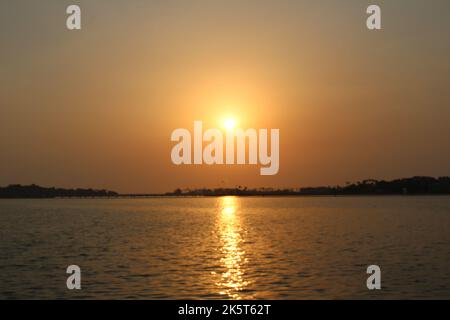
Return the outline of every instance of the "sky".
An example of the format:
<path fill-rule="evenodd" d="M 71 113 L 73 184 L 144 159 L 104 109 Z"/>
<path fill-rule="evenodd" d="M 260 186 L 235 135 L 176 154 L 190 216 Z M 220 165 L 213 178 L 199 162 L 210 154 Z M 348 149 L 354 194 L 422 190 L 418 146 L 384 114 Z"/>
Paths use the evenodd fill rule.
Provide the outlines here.
<path fill-rule="evenodd" d="M 306 1 L 296 0 L 127 0 L 66 1 L 62 0 L 1 0 L 0 8 L 0 185 L 33 183 L 45 186 L 105 188 L 125 193 L 147 193 L 171 191 L 176 188 L 225 187 L 295 187 L 343 184 L 370 178 L 390 179 L 420 175 L 437 176 L 450 175 L 450 1 L 399 0 L 395 1 L 331 0 Z M 280 172 L 273 176 L 260 176 L 258 166 L 175 166 L 171 160 L 171 132 L 179 127 L 193 131 L 194 120 L 201 120 L 207 128 L 220 128 L 225 118 L 234 118 L 241 128 L 280 128 Z M 66 6 L 77 3 L 82 9 L 82 29 L 74 32 L 66 29 Z M 366 7 L 376 3 L 382 8 L 382 31 L 369 31 L 366 27 Z"/>

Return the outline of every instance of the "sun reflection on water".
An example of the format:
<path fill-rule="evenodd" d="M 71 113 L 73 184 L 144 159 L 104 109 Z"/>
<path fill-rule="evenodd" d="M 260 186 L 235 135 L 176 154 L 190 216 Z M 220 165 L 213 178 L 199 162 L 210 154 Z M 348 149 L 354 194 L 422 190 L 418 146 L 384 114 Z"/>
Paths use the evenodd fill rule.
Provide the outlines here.
<path fill-rule="evenodd" d="M 242 290 L 250 284 L 245 280 L 244 276 L 245 272 L 245 266 L 247 262 L 245 252 L 242 248 L 242 243 L 244 240 L 242 236 L 244 232 L 239 214 L 239 198 L 235 197 L 224 197 L 219 199 L 219 207 L 218 224 L 220 240 L 221 244 L 220 251 L 222 257 L 220 261 L 225 270 L 215 284 L 220 288 L 220 294 L 232 299 L 240 299 Z"/>

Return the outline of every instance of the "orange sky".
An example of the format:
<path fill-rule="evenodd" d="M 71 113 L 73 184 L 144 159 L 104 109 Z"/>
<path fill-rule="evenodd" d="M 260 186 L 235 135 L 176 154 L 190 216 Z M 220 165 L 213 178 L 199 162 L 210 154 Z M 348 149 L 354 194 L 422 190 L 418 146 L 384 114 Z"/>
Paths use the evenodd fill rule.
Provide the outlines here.
<path fill-rule="evenodd" d="M 50 186 L 107 188 L 121 192 L 164 192 L 180 187 L 253 186 L 291 187 L 336 184 L 368 178 L 387 179 L 416 175 L 450 175 L 450 86 L 450 5 L 448 1 L 377 1 L 383 9 L 383 31 L 371 32 L 365 28 L 365 9 L 369 3 L 362 1 L 291 1 L 287 0 L 211 1 L 29 1 L 2 1 L 0 8 L 1 71 L 0 76 L 0 185 L 16 183 Z M 170 161 L 171 133 L 176 128 L 192 128 L 194 120 L 201 120 L 209 127 L 219 127 L 225 117 L 236 117 L 243 128 L 280 128 L 280 174 L 264 178 L 259 175 L 259 166 L 176 167 Z M 65 26 L 65 7 L 73 2 L 82 5 L 82 31 L 66 31 Z"/>

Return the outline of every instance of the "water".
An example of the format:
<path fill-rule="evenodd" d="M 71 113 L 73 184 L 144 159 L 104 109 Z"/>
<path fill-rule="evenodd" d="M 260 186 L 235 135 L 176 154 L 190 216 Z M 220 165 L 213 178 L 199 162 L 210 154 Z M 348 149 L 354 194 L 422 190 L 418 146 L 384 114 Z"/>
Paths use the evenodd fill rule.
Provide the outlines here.
<path fill-rule="evenodd" d="M 382 197 L 246 198 L 224 197 L 220 198 L 139 199 L 106 199 L 0 200 L 0 299 L 51 299 L 56 298 L 95 299 L 347 299 L 450 298 L 450 197 Z M 366 286 L 366 267 L 373 264 L 380 265 L 382 272 L 382 291 L 369 291 Z M 66 267 L 73 264 L 80 265 L 82 272 L 82 290 L 69 291 L 66 287 Z"/>

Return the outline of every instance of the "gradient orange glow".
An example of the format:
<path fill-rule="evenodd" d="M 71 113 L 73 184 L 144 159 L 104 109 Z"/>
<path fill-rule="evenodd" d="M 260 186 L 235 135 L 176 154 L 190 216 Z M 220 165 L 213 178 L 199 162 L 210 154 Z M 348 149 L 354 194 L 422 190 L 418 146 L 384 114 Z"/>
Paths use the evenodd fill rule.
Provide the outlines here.
<path fill-rule="evenodd" d="M 167 192 L 178 188 L 225 187 L 246 186 L 293 187 L 342 184 L 367 178 L 388 179 L 418 175 L 450 175 L 450 126 L 449 55 L 450 5 L 448 1 L 436 1 L 429 5 L 422 1 L 402 0 L 383 3 L 383 10 L 387 13 L 382 32 L 369 33 L 365 26 L 366 3 L 359 1 L 205 1 L 132 1 L 81 1 L 85 13 L 81 32 L 67 32 L 63 21 L 66 2 L 43 1 L 29 3 L 25 11 L 17 1 L 0 3 L 2 49 L 0 53 L 2 64 L 0 94 L 0 185 L 15 183 L 51 186 L 105 188 L 127 193 Z M 207 128 L 279 128 L 281 133 L 280 148 L 280 172 L 277 176 L 261 177 L 256 166 L 175 167 L 170 160 L 170 133 L 177 128 L 189 128 L 195 120 L 201 120 Z M 22 19 L 14 19 L 10 12 L 20 12 Z M 412 23 L 421 25 L 413 30 L 408 25 Z"/>

